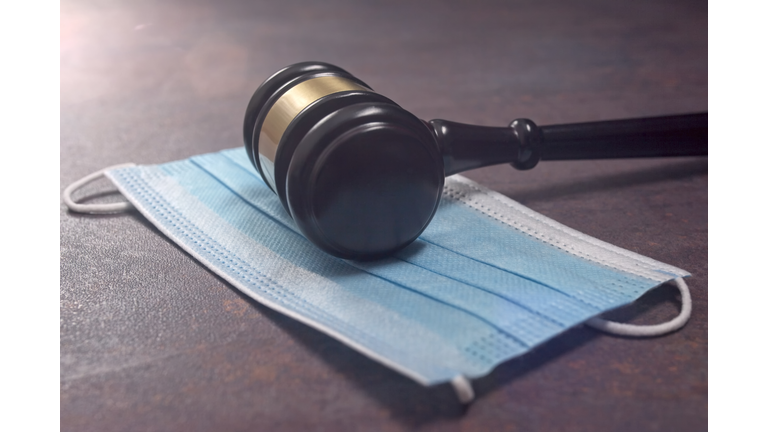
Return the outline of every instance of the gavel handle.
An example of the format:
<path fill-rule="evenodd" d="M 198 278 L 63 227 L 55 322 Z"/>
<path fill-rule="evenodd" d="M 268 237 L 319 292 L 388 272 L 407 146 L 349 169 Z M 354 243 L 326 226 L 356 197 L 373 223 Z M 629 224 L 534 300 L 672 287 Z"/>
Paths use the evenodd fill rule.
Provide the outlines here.
<path fill-rule="evenodd" d="M 541 160 L 562 160 L 647 157 L 691 156 L 708 155 L 708 113 L 703 113 L 692 114 L 583 123 L 544 126 L 540 127 L 542 143 L 541 152 Z"/>
<path fill-rule="evenodd" d="M 527 119 L 519 119 L 512 122 L 509 127 L 491 127 L 463 124 L 439 119 L 428 122 L 441 148 L 446 176 L 468 170 L 496 164 L 508 163 L 520 170 L 532 169 L 540 160 L 564 160 L 708 155 L 708 113 L 691 114 L 545 126 L 539 127 Z"/>

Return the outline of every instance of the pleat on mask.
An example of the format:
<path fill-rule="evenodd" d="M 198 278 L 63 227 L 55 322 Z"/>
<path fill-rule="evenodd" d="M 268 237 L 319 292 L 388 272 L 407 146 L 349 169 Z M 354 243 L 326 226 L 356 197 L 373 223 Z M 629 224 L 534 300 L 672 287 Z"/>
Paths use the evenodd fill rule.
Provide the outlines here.
<path fill-rule="evenodd" d="M 321 251 L 303 237 L 273 192 L 261 180 L 242 149 L 234 149 L 155 166 L 128 166 L 106 170 L 106 174 L 131 203 L 162 232 L 208 268 L 257 301 L 316 328 L 424 385 L 452 382 L 462 402 L 472 400 L 473 394 L 468 380 L 486 375 L 499 363 L 522 354 L 571 327 L 586 322 L 607 331 L 647 336 L 681 327 L 690 315 L 690 298 L 682 278 L 690 275 L 685 271 L 614 246 L 572 230 L 459 175 L 447 177 L 442 202 L 431 224 L 415 242 L 390 258 L 364 262 L 340 260 Z M 646 329 L 601 321 L 596 315 L 632 302 L 649 290 L 675 278 L 683 296 L 683 312 L 674 322 Z M 121 211 L 126 205 L 88 206 L 72 202 L 71 192 L 100 173 L 96 173 L 66 188 L 64 200 L 73 211 Z"/>

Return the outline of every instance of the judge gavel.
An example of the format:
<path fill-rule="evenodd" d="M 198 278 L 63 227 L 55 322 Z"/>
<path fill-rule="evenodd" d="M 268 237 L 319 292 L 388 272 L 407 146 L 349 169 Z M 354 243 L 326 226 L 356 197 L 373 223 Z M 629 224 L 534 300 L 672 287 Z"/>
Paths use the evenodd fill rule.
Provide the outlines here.
<path fill-rule="evenodd" d="M 446 176 L 485 166 L 507 163 L 520 170 L 532 169 L 540 160 L 560 160 L 707 155 L 707 113 L 547 126 L 538 126 L 529 119 L 516 119 L 507 127 L 486 127 L 439 120 L 423 121 L 339 67 L 319 62 L 305 62 L 289 66 L 272 75 L 256 90 L 247 107 L 243 130 L 245 147 L 250 159 L 267 185 L 275 192 L 305 237 L 327 253 L 345 259 L 373 259 L 388 255 L 410 244 L 423 232 L 437 210 Z"/>

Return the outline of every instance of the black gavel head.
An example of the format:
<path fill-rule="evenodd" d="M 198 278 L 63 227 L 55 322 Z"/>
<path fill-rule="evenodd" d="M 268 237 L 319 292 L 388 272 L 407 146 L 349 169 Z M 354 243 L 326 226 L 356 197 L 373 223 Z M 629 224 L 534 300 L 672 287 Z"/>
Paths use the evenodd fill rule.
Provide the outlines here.
<path fill-rule="evenodd" d="M 369 259 L 387 255 L 412 243 L 428 225 L 438 207 L 444 182 L 443 160 L 436 138 L 425 123 L 387 98 L 376 93 L 367 85 L 339 67 L 319 62 L 306 62 L 292 65 L 272 75 L 256 90 L 247 107 L 243 131 L 246 150 L 252 162 L 266 183 L 277 195 L 304 235 L 321 249 L 338 257 L 352 259 Z"/>

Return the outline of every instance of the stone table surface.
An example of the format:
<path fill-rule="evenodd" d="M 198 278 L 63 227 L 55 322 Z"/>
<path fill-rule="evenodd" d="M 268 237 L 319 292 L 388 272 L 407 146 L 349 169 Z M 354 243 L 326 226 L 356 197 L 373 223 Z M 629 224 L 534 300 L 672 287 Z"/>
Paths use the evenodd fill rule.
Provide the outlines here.
<path fill-rule="evenodd" d="M 468 172 L 467 176 L 568 226 L 621 247 L 688 270 L 694 310 L 689 324 L 675 333 L 660 338 L 626 339 L 578 326 L 525 355 L 502 364 L 489 375 L 474 382 L 477 401 L 463 408 L 448 385 L 425 388 L 329 337 L 246 298 L 167 239 L 137 212 L 107 216 L 73 214 L 61 203 L 60 420 L 63 431 L 428 430 L 684 431 L 708 428 L 708 162 L 706 157 L 666 159 L 547 162 L 526 173 L 501 165 Z M 291 63 L 314 59 L 342 66 L 422 119 L 440 118 L 484 125 L 503 125 L 515 118 L 528 117 L 540 125 L 707 111 L 707 2 L 535 1 L 526 2 L 490 1 L 233 1 L 95 2 L 61 1 L 61 187 L 103 167 L 128 161 L 145 164 L 163 163 L 241 145 L 241 120 L 252 91 L 270 74 Z M 680 307 L 675 288 L 665 284 L 611 317 L 637 323 L 655 323 L 674 317 Z M 104 179 L 83 189 L 76 197 L 85 202 L 107 202 L 121 199 Z"/>

